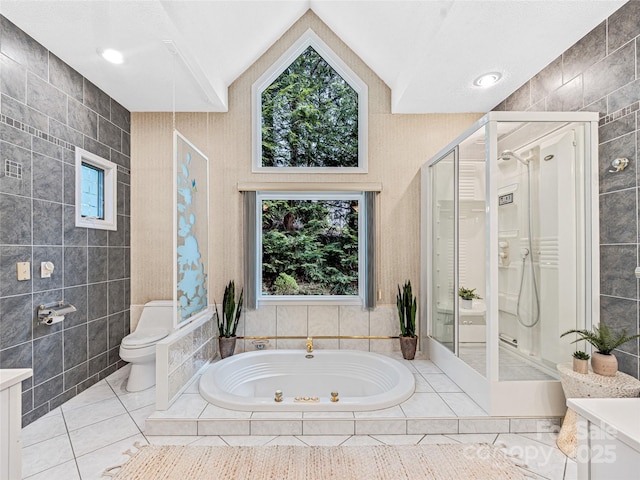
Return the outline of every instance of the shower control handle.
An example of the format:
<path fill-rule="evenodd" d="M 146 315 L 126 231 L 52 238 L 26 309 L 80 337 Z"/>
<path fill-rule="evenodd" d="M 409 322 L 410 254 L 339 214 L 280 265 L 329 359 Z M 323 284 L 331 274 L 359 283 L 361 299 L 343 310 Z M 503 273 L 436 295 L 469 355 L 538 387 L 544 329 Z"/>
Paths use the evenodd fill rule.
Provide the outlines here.
<path fill-rule="evenodd" d="M 528 248 L 522 248 L 520 251 L 522 259 L 524 259 L 528 256 L 530 252 Z"/>
<path fill-rule="evenodd" d="M 508 267 L 510 263 L 509 246 L 509 241 L 498 241 L 499 252 L 499 256 L 498 260 L 499 262 L 499 266 L 504 267 Z"/>

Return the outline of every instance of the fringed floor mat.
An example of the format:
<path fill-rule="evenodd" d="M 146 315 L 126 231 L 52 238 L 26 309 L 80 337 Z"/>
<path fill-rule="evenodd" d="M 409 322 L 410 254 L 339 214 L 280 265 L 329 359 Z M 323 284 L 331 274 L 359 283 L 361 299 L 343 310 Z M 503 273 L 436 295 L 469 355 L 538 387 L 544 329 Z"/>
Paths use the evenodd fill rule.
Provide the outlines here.
<path fill-rule="evenodd" d="M 487 444 L 436 444 L 438 445 L 312 447 L 290 446 L 232 447 L 228 446 L 143 446 L 124 466 L 111 469 L 104 474 L 119 480 L 215 480 L 219 479 L 242 480 L 318 480 L 336 479 L 345 480 L 357 479 L 396 480 L 406 479 L 417 480 L 497 480 L 526 479 L 524 473 L 497 447 Z"/>

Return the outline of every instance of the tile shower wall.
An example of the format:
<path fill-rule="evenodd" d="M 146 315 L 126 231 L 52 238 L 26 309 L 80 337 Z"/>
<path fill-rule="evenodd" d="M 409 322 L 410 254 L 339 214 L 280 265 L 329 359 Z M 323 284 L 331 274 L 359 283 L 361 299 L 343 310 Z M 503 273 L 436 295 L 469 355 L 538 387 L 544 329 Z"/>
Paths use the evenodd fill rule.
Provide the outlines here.
<path fill-rule="evenodd" d="M 639 285 L 634 273 L 635 266 L 639 264 L 638 195 L 640 184 L 640 170 L 637 165 L 640 138 L 638 127 L 638 113 L 640 106 L 640 1 L 630 1 L 604 21 L 495 108 L 495 110 L 566 111 L 596 111 L 600 112 L 599 149 L 600 258 L 601 321 L 615 328 L 624 328 L 629 333 L 639 333 Z M 638 340 L 621 347 L 616 353 L 622 371 L 640 379 Z M 619 157 L 627 157 L 630 162 L 628 169 L 618 173 L 609 173 L 611 161 Z"/>
<path fill-rule="evenodd" d="M 0 15 L 0 368 L 33 368 L 33 377 L 23 383 L 23 424 L 28 424 L 123 365 L 118 355 L 121 339 L 129 330 L 129 223 L 130 113 L 90 82 L 6 19 Z M 75 228 L 75 146 L 83 148 L 118 164 L 118 231 Z M 63 323 L 48 327 L 38 324 L 36 314 L 37 305 L 60 300 L 76 305 L 78 311 L 68 315 Z M 16 281 L 16 262 L 31 262 L 31 281 Z M 51 278 L 40 278 L 40 263 L 44 261 L 52 261 L 56 267 Z"/>

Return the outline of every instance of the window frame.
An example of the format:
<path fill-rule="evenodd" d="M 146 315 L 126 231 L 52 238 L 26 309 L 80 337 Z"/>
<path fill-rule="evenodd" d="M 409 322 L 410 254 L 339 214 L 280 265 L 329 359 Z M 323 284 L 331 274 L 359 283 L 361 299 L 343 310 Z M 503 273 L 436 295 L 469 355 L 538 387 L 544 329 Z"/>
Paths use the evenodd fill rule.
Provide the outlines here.
<path fill-rule="evenodd" d="M 76 147 L 75 158 L 75 227 L 117 231 L 117 165 L 99 156 L 80 148 Z M 103 175 L 104 219 L 82 216 L 82 182 L 83 178 L 82 167 L 83 163 L 102 171 Z"/>
<path fill-rule="evenodd" d="M 252 86 L 252 173 L 327 173 L 331 174 L 368 173 L 368 85 L 356 75 L 339 56 L 332 51 L 329 47 L 316 33 L 309 28 Z M 262 166 L 262 94 L 308 47 L 312 47 L 356 92 L 358 96 L 358 167 L 268 167 Z"/>
<path fill-rule="evenodd" d="M 254 261 L 256 266 L 255 274 L 256 306 L 278 304 L 301 305 L 365 305 L 365 290 L 367 285 L 366 278 L 367 271 L 366 264 L 367 259 L 366 216 L 365 191 L 256 191 L 256 201 L 255 205 L 256 211 L 255 219 L 256 245 Z M 358 200 L 358 295 L 264 295 L 262 285 L 262 204 L 262 200 Z"/>

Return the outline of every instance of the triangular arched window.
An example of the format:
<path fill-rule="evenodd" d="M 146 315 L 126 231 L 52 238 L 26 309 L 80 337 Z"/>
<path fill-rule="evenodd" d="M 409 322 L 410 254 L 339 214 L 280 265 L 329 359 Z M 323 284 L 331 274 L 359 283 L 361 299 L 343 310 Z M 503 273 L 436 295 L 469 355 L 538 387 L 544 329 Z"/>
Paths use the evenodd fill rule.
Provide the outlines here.
<path fill-rule="evenodd" d="M 366 130 L 367 86 L 309 29 L 254 85 L 254 171 L 287 171 L 307 172 L 319 170 L 324 173 L 334 171 L 342 173 L 356 172 L 361 173 L 366 171 Z"/>

